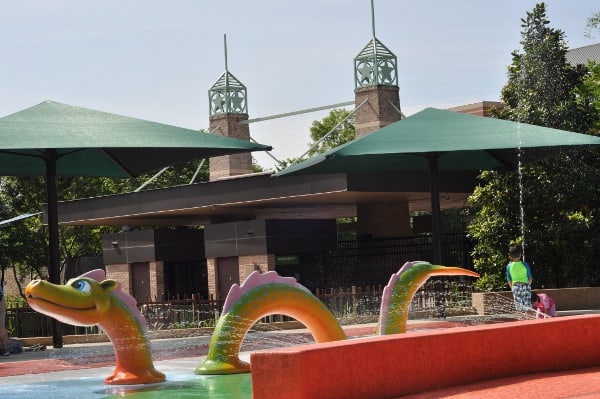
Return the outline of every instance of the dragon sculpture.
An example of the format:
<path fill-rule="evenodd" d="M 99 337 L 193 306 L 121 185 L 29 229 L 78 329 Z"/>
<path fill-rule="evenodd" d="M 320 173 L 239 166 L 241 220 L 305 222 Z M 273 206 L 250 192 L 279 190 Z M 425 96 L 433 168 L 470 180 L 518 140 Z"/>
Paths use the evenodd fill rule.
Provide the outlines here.
<path fill-rule="evenodd" d="M 239 351 L 244 337 L 253 324 L 261 318 L 271 314 L 282 314 L 295 318 L 308 328 L 316 342 L 325 342 L 346 339 L 345 333 L 335 318 L 319 299 L 293 278 L 278 276 L 276 272 L 261 273 L 255 270 L 244 282 L 241 286 L 234 284 L 229 291 L 221 316 L 213 333 L 207 357 L 204 363 L 195 370 L 196 374 L 228 374 L 250 372 L 249 364 L 239 360 Z M 397 273 L 393 274 L 383 292 L 377 332 L 381 335 L 405 332 L 410 304 L 415 293 L 432 275 L 461 275 L 479 277 L 478 273 L 462 268 L 433 265 L 426 261 L 406 262 Z"/>
<path fill-rule="evenodd" d="M 107 334 L 114 346 L 116 357 L 116 368 L 113 374 L 105 379 L 106 384 L 143 384 L 165 381 L 165 375 L 154 369 L 149 342 L 147 338 L 145 320 L 137 308 L 134 298 L 122 292 L 118 283 L 105 277 L 104 271 L 98 269 L 68 281 L 66 285 L 56 285 L 40 280 L 35 280 L 28 284 L 25 290 L 27 301 L 33 309 L 69 324 L 86 326 L 97 325 Z M 239 359 L 239 352 L 246 333 L 259 319 L 272 314 L 283 314 L 296 319 L 306 326 L 317 343 L 347 339 L 343 329 L 328 308 L 306 288 L 290 277 L 281 277 L 275 272 L 261 273 L 255 270 L 241 285 L 235 284 L 231 287 L 210 342 L 209 351 L 203 364 L 195 370 L 196 374 L 233 374 L 250 372 L 249 364 Z M 406 262 L 401 269 L 391 277 L 388 285 L 384 288 L 377 330 L 378 334 L 405 333 L 409 307 L 414 295 L 431 275 L 461 275 L 479 277 L 478 273 L 461 268 L 433 265 L 427 262 Z"/>
<path fill-rule="evenodd" d="M 41 280 L 33 280 L 26 286 L 25 293 L 29 305 L 35 310 L 68 324 L 82 326 L 98 325 L 107 335 L 113 344 L 116 360 L 116 368 L 112 375 L 105 379 L 105 384 L 145 384 L 165 381 L 165 375 L 154 368 L 149 341 L 146 334 L 146 321 L 136 306 L 135 299 L 123 292 L 116 281 L 105 278 L 105 271 L 97 269 L 70 280 L 64 285 L 57 285 Z"/>

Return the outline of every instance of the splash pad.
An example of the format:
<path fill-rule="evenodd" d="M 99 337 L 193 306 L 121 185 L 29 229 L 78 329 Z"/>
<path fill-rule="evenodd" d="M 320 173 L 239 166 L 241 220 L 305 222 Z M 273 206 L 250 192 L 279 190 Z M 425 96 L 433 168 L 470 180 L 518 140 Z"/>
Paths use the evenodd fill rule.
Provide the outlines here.
<path fill-rule="evenodd" d="M 543 359 L 541 367 L 550 367 L 553 371 L 593 366 L 599 363 L 600 356 L 596 353 L 598 345 L 590 344 L 596 336 L 590 338 L 589 331 L 598 332 L 600 319 L 592 315 L 588 321 L 580 318 L 557 320 L 509 323 L 499 326 L 467 327 L 446 332 L 430 332 L 407 334 L 396 334 L 385 336 L 347 340 L 336 332 L 321 343 L 285 349 L 256 352 L 250 355 L 252 374 L 218 375 L 169 374 L 166 382 L 124 386 L 115 386 L 94 391 L 107 397 L 155 398 L 180 397 L 190 391 L 200 396 L 203 389 L 209 390 L 213 396 L 226 398 L 231 396 L 215 396 L 219 386 L 234 385 L 241 388 L 233 397 L 245 399 L 251 389 L 253 398 L 269 398 L 283 386 L 285 390 L 285 397 L 294 398 L 356 398 L 367 397 L 371 398 L 388 397 L 390 392 L 404 394 L 464 383 L 465 375 L 472 381 L 497 377 L 504 367 L 513 363 L 509 359 L 501 358 L 494 361 L 493 374 L 480 374 L 481 367 L 473 366 L 477 373 L 448 373 L 441 381 L 436 376 L 434 386 L 429 372 L 423 370 L 440 367 L 439 358 L 452 359 L 458 355 L 462 362 L 465 358 L 477 361 L 477 351 L 467 350 L 456 351 L 456 348 L 484 347 L 488 351 L 498 339 L 493 331 L 502 328 L 502 336 L 523 334 L 523 339 L 530 339 L 532 334 L 536 336 L 541 333 L 551 336 L 550 332 L 554 331 L 554 340 L 563 339 L 556 336 L 561 331 L 569 330 L 573 341 L 584 342 L 585 350 L 568 339 L 564 344 L 566 357 L 553 357 L 553 363 Z M 391 297 L 411 299 L 411 282 L 404 281 L 397 286 L 404 288 L 392 292 Z M 294 362 L 282 378 L 282 370 L 275 364 L 283 359 Z M 373 372 L 362 372 L 357 376 L 348 370 L 356 370 L 357 362 Z M 418 278 L 417 273 L 409 280 L 418 285 L 427 280 L 427 273 Z M 436 347 L 435 342 L 445 342 L 445 347 L 453 351 L 445 355 Z M 568 324 L 537 331 L 549 322 L 559 322 Z M 333 391 L 338 391 L 340 383 L 353 392 L 341 391 L 343 396 L 332 396 Z M 314 338 L 317 321 L 309 321 L 307 326 Z M 242 341 L 247 324 L 242 324 L 242 328 L 234 337 Z M 321 394 L 330 392 L 324 396 L 310 391 L 309 387 L 321 387 Z M 530 368 L 526 370 L 511 371 L 517 373 L 544 371 Z M 260 316 L 261 311 L 249 317 L 243 323 L 254 323 L 248 319 Z M 335 326 L 327 325 L 327 334 L 337 330 Z M 244 295 L 243 292 L 233 303 L 232 310 Z M 356 388 L 356 384 L 368 390 L 368 395 Z M 397 378 L 398 374 L 410 376 L 410 383 L 404 378 Z M 389 388 L 390 380 L 402 386 Z M 313 364 L 327 364 L 324 368 L 315 368 Z M 485 354 L 489 358 L 497 355 L 493 351 Z M 338 379 L 341 369 L 346 378 Z M 393 348 L 402 348 L 402 353 L 394 352 Z M 379 381 L 383 378 L 382 384 L 373 385 L 373 381 Z M 47 393 L 39 397 L 53 398 Z M 532 324 L 526 330 L 523 323 Z M 234 349 L 234 359 L 240 355 Z M 381 332 L 384 324 L 380 321 L 379 326 Z M 239 349 L 236 342 L 232 348 Z M 217 345 L 220 341 L 213 336 Z M 319 375 L 312 374 L 318 369 Z M 532 359 L 537 359 L 534 352 Z M 333 353 L 333 359 L 328 357 Z M 304 370 L 300 375 L 298 370 Z M 251 384 L 245 383 L 251 379 Z M 398 359 L 403 360 L 401 365 Z"/>

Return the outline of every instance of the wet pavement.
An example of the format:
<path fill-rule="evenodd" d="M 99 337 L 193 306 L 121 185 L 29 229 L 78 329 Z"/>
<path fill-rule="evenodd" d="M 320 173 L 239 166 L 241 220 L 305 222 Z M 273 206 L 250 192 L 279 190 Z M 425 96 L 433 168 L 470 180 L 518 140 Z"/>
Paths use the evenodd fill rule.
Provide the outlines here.
<path fill-rule="evenodd" d="M 94 398 L 159 398 L 163 399 L 185 397 L 236 399 L 251 399 L 250 375 L 226 376 L 196 376 L 193 370 L 200 365 L 208 352 L 209 334 L 184 338 L 158 339 L 150 341 L 156 368 L 166 374 L 168 382 L 143 386 L 106 386 L 103 379 L 112 373 L 115 361 L 112 343 L 80 344 L 67 345 L 59 349 L 48 348 L 43 351 L 24 352 L 0 359 L 0 398 L 44 399 L 77 397 Z M 586 369 L 528 375 L 481 382 L 401 397 L 407 399 L 474 399 L 510 398 L 517 397 L 541 397 L 553 399 L 580 398 L 600 398 L 600 367 Z M 244 340 L 240 357 L 247 362 L 250 352 L 265 349 L 313 343 L 312 337 L 306 329 L 262 332 L 256 331 L 248 333 Z M 465 324 L 448 320 L 409 322 L 408 331 L 422 331 L 443 328 L 459 327 Z M 374 335 L 375 324 L 344 326 L 349 338 Z"/>
<path fill-rule="evenodd" d="M 166 375 L 167 381 L 159 384 L 133 385 L 106 385 L 103 380 L 114 371 L 115 359 L 113 347 L 110 342 L 89 344 L 71 344 L 58 349 L 51 348 L 41 351 L 29 351 L 0 358 L 0 398 L 39 399 L 62 399 L 74 397 L 91 398 L 158 398 L 162 399 L 186 397 L 220 399 L 251 399 L 251 374 L 242 374 L 231 376 L 200 376 L 194 374 L 194 370 L 201 365 L 208 351 L 211 335 L 198 335 L 182 338 L 160 339 L 151 340 L 151 345 L 155 368 Z M 257 350 L 314 343 L 312 336 L 305 328 L 300 330 L 252 331 L 245 336 L 241 349 L 240 358 L 245 361 L 249 361 L 250 353 Z M 345 328 L 349 337 L 369 336 L 375 333 L 376 324 L 367 324 Z"/>

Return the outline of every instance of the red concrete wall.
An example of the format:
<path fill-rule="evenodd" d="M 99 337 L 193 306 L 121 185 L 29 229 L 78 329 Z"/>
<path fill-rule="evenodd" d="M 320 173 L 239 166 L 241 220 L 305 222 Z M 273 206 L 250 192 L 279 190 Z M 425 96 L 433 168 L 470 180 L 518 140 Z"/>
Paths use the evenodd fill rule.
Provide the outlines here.
<path fill-rule="evenodd" d="M 251 353 L 253 399 L 382 399 L 490 379 L 541 372 L 585 368 L 600 365 L 600 315 L 588 315 L 504 323 L 472 327 L 461 327 L 447 330 L 393 335 L 333 342 Z"/>

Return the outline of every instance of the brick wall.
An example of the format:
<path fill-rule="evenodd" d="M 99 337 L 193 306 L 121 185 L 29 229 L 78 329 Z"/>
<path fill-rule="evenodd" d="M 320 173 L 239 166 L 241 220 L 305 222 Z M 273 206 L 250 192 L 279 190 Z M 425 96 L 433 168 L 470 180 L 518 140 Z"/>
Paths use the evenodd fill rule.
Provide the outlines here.
<path fill-rule="evenodd" d="M 150 295 L 152 299 L 160 300 L 164 299 L 164 261 L 153 261 L 149 263 L 149 271 L 150 279 L 149 283 L 150 287 Z"/>
<path fill-rule="evenodd" d="M 258 270 L 262 273 L 275 270 L 275 255 L 271 254 L 260 254 L 262 255 L 242 256 L 239 257 L 240 273 L 240 282 L 243 282 L 253 271 Z"/>

